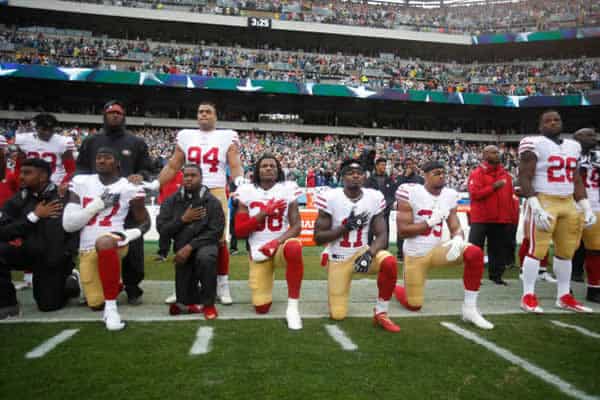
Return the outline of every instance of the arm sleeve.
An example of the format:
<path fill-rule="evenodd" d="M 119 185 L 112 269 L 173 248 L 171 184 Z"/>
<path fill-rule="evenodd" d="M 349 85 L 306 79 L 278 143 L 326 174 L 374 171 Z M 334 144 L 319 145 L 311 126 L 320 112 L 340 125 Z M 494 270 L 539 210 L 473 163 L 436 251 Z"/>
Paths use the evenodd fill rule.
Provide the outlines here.
<path fill-rule="evenodd" d="M 182 218 L 175 218 L 174 207 L 175 209 L 175 197 L 171 196 L 161 205 L 159 213 L 157 217 L 156 223 L 158 232 L 159 232 L 160 236 L 167 237 L 170 239 L 174 237 L 185 225 L 181 219 Z"/>
<path fill-rule="evenodd" d="M 72 202 L 67 204 L 64 210 L 62 223 L 63 227 L 66 232 L 75 232 L 81 230 L 98 212 L 102 210 L 104 204 L 102 200 L 98 198 L 96 198 L 84 208 L 80 205 Z"/>
<path fill-rule="evenodd" d="M 68 183 L 71 179 L 75 172 L 76 168 L 76 163 L 74 159 L 66 159 L 68 160 L 63 160 L 63 163 L 65 170 L 66 173 L 61 183 Z"/>
<path fill-rule="evenodd" d="M 225 223 L 225 217 L 220 202 L 215 198 L 210 199 L 210 205 L 208 208 L 208 215 L 209 219 L 205 229 L 202 232 L 202 237 L 198 237 L 194 239 L 189 243 L 194 250 L 198 248 L 205 242 L 207 237 L 216 244 L 217 244 L 223 234 Z"/>
<path fill-rule="evenodd" d="M 250 217 L 248 213 L 237 212 L 235 215 L 235 225 L 234 223 L 236 237 L 243 238 L 247 238 L 250 234 L 256 230 L 258 226 L 258 220 L 254 217 Z"/>

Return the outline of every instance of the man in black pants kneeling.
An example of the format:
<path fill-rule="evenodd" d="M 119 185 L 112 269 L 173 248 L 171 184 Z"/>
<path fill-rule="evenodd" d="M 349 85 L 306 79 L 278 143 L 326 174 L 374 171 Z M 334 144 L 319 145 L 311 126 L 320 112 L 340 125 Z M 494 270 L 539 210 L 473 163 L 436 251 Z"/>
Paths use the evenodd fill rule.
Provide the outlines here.
<path fill-rule="evenodd" d="M 177 303 L 171 305 L 169 311 L 172 316 L 184 313 L 204 313 L 205 319 L 215 319 L 218 315 L 215 306 L 217 275 L 217 257 L 219 240 L 224 230 L 225 218 L 219 200 L 210 193 L 207 187 L 202 185 L 202 171 L 197 164 L 186 164 L 183 169 L 183 185 L 180 191 L 171 196 L 161 205 L 160 212 L 157 218 L 157 227 L 160 235 L 174 240 L 176 271 L 176 293 Z M 201 288 L 197 287 L 200 282 Z"/>
<path fill-rule="evenodd" d="M 70 297 L 80 296 L 78 274 L 73 269 L 73 261 L 76 239 L 62 228 L 63 201 L 59 198 L 57 186 L 50 181 L 52 171 L 49 163 L 41 159 L 26 159 L 22 163 L 20 174 L 21 190 L 4 204 L 0 212 L 0 319 L 18 315 L 19 311 L 15 290 L 11 280 L 11 270 L 33 269 L 33 295 L 40 311 L 53 311 L 62 308 Z"/>

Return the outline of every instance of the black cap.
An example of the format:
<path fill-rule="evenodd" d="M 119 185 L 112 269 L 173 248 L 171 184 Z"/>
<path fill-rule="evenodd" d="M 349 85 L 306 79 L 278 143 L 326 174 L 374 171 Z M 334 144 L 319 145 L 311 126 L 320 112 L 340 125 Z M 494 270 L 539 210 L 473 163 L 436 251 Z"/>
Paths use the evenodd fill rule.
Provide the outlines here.
<path fill-rule="evenodd" d="M 28 158 L 24 160 L 23 161 L 21 165 L 23 167 L 28 166 L 43 170 L 47 173 L 48 177 L 49 180 L 52 174 L 52 171 L 50 163 L 40 158 Z"/>
<path fill-rule="evenodd" d="M 428 172 L 435 169 L 445 169 L 445 165 L 442 162 L 438 161 L 430 161 L 426 163 L 425 163 L 422 168 L 423 172 L 427 173 Z"/>
<path fill-rule="evenodd" d="M 107 146 L 102 146 L 104 147 L 100 147 L 97 151 L 96 154 L 109 154 L 113 156 L 114 158 L 118 160 L 119 159 L 118 154 L 116 150 L 112 148 Z"/>
<path fill-rule="evenodd" d="M 340 170 L 340 175 L 345 175 L 349 170 L 354 169 L 358 169 L 364 173 L 364 169 L 360 161 L 355 159 L 347 159 L 342 162 Z"/>

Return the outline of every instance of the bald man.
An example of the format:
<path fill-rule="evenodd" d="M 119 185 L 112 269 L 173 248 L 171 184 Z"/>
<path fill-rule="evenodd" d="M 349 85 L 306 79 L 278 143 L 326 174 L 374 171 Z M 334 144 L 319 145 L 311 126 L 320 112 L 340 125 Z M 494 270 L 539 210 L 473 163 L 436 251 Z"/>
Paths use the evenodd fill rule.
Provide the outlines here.
<path fill-rule="evenodd" d="M 471 172 L 468 183 L 471 203 L 470 217 L 471 221 L 469 237 L 469 242 L 483 249 L 487 238 L 489 280 L 499 285 L 508 285 L 502 278 L 506 266 L 511 260 L 504 254 L 513 233 L 512 225 L 516 215 L 518 215 L 518 209 L 514 200 L 514 190 L 511 176 L 503 167 L 500 161 L 500 153 L 497 146 L 489 145 L 484 148 L 481 164 Z"/>

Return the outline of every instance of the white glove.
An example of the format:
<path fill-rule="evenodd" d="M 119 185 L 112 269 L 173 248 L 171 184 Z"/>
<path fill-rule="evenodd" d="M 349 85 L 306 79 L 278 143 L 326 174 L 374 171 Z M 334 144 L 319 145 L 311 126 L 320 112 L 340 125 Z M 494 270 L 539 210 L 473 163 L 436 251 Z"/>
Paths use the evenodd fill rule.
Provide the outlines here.
<path fill-rule="evenodd" d="M 244 184 L 250 183 L 250 181 L 244 177 L 243 176 L 239 176 L 234 179 L 234 184 L 237 188 L 238 187 Z"/>
<path fill-rule="evenodd" d="M 114 231 L 110 233 L 114 235 L 119 237 L 119 246 L 123 246 L 137 239 L 142 236 L 142 233 L 140 229 L 136 228 L 131 228 L 133 229 L 127 229 L 123 231 Z"/>
<path fill-rule="evenodd" d="M 449 214 L 449 210 L 445 209 L 435 208 L 434 209 L 432 213 L 426 221 L 427 224 L 430 228 L 441 223 L 447 218 Z"/>
<path fill-rule="evenodd" d="M 158 180 L 154 180 L 151 182 L 144 181 L 142 184 L 143 188 L 146 190 L 156 191 L 160 189 L 160 183 Z"/>
<path fill-rule="evenodd" d="M 589 228 L 596 224 L 597 220 L 597 218 L 594 212 L 588 199 L 586 198 L 585 198 L 578 201 L 577 204 L 583 211 L 584 213 L 584 226 L 585 228 Z"/>
<path fill-rule="evenodd" d="M 544 210 L 537 197 L 533 196 L 527 199 L 527 205 L 531 208 L 532 212 L 532 216 L 536 227 L 544 231 L 550 232 L 554 218 L 554 217 Z"/>
<path fill-rule="evenodd" d="M 91 216 L 95 215 L 105 209 L 105 203 L 100 197 L 96 197 L 84 208 L 89 214 Z"/>
<path fill-rule="evenodd" d="M 468 244 L 466 243 L 461 235 L 456 235 L 452 239 L 448 241 L 443 244 L 444 247 L 450 247 L 446 255 L 446 259 L 451 262 L 459 258 L 462 255 L 464 247 Z"/>

